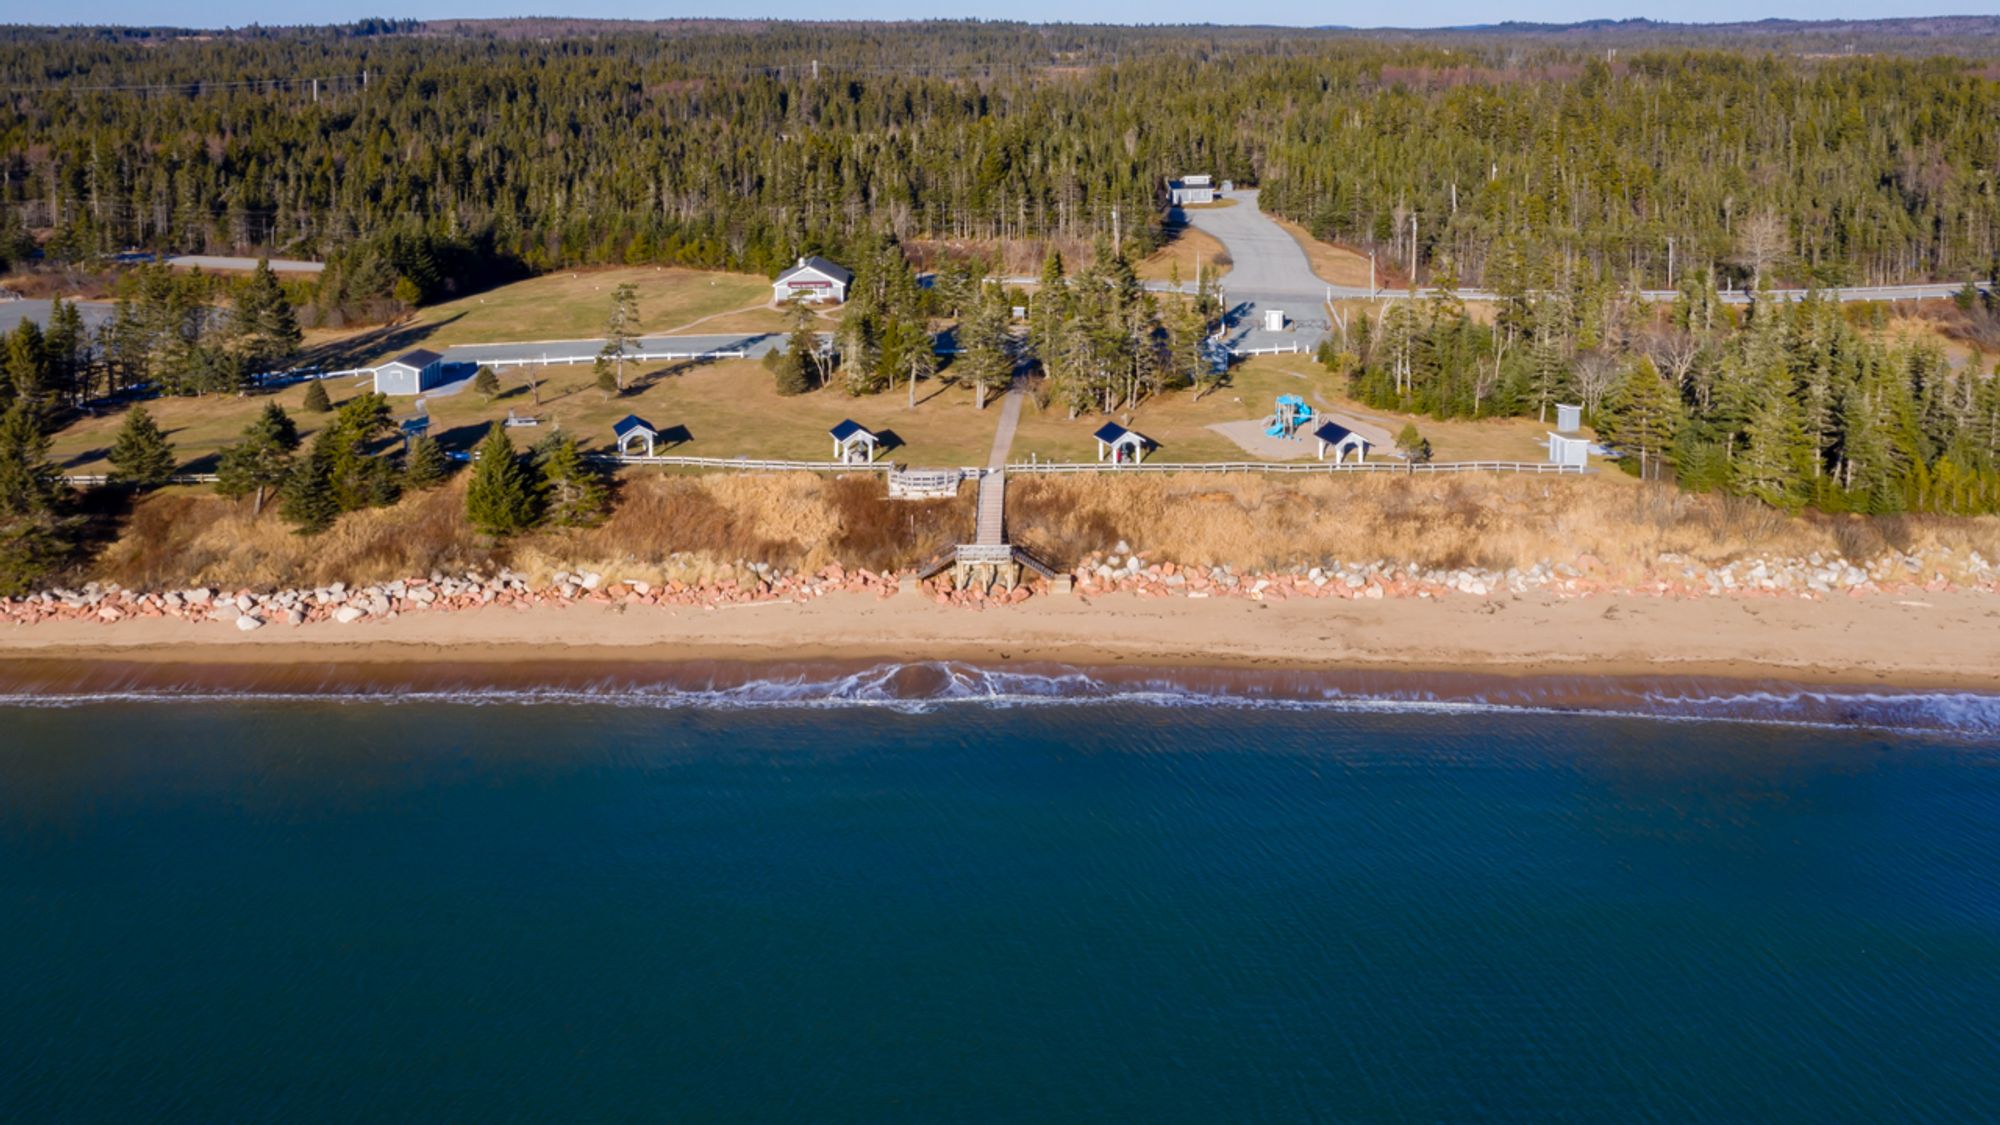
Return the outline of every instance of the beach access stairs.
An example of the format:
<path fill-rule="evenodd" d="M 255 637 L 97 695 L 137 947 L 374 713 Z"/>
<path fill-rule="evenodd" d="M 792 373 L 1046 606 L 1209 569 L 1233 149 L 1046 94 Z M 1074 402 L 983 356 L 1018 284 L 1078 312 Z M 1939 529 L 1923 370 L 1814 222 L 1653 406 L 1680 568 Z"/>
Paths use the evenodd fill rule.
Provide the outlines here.
<path fill-rule="evenodd" d="M 996 469 L 979 473 L 974 540 L 941 550 L 917 570 L 920 581 L 951 569 L 955 588 L 1014 589 L 1023 579 L 1023 570 L 1031 571 L 1053 581 L 1060 581 L 1061 572 L 1019 545 L 1007 542 L 1005 519 L 1006 470 Z"/>

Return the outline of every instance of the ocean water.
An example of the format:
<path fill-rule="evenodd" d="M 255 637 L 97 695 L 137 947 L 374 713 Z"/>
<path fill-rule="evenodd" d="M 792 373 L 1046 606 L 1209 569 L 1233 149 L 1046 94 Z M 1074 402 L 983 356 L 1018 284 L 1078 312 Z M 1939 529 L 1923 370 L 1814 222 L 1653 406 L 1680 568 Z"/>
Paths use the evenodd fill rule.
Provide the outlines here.
<path fill-rule="evenodd" d="M 1411 693 L 1371 702 L 1352 693 L 1038 674 L 1002 679 L 936 668 L 655 688 L 598 680 L 544 693 L 440 687 L 399 697 L 120 688 L 17 695 L 0 707 L 0 1121 L 478 1120 L 965 1121 L 1471 1120 L 1964 1121 L 2000 1118 L 2000 750 L 1990 700 L 1649 687 L 1615 708 Z"/>

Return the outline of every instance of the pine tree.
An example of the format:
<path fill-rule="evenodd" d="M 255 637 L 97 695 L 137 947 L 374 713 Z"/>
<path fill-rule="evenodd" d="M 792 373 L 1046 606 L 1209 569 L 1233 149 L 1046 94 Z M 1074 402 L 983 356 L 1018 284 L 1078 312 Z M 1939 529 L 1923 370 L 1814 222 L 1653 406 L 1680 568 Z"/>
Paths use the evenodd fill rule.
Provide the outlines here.
<path fill-rule="evenodd" d="M 1793 512 L 1802 504 L 1804 489 L 1804 467 L 1809 445 L 1799 422 L 1796 405 L 1786 396 L 1774 395 L 1757 407 L 1747 428 L 1745 446 L 1731 464 L 1731 489 L 1738 494 L 1755 497 L 1770 505 Z"/>
<path fill-rule="evenodd" d="M 976 409 L 985 409 L 989 394 L 1006 390 L 1012 384 L 1014 367 L 1005 296 L 993 286 L 982 286 L 971 313 L 960 326 L 958 339 L 959 353 L 954 360 L 950 373 L 974 387 Z"/>
<path fill-rule="evenodd" d="M 481 396 L 482 400 L 490 402 L 501 392 L 497 376 L 491 367 L 481 365 L 476 373 L 471 386 L 472 390 Z"/>
<path fill-rule="evenodd" d="M 222 450 L 217 471 L 217 492 L 226 497 L 254 496 L 253 515 L 260 515 L 269 492 L 283 485 L 294 466 L 294 455 L 300 444 L 300 437 L 292 420 L 276 402 L 268 402 L 259 417 L 246 427 L 240 440 Z"/>
<path fill-rule="evenodd" d="M 307 455 L 286 478 L 280 510 L 281 515 L 300 535 L 316 535 L 331 527 L 343 510 L 334 492 L 334 461 L 330 446 L 322 439 L 316 439 Z"/>
<path fill-rule="evenodd" d="M 475 527 L 489 535 L 504 536 L 532 528 L 539 521 L 542 501 L 540 481 L 534 468 L 518 456 L 502 424 L 495 422 L 478 448 L 476 461 L 466 495 L 468 517 Z"/>
<path fill-rule="evenodd" d="M 636 287 L 628 282 L 614 288 L 611 307 L 606 326 L 606 340 L 599 354 L 600 360 L 610 362 L 615 368 L 614 389 L 621 394 L 625 388 L 624 369 L 626 358 L 636 350 L 638 322 Z"/>
<path fill-rule="evenodd" d="M 0 417 L 0 596 L 19 596 L 31 592 L 66 563 L 75 545 L 76 522 L 65 514 L 72 495 L 48 457 L 49 439 L 33 404 L 18 401 Z"/>
<path fill-rule="evenodd" d="M 603 395 L 606 401 L 622 392 L 619 380 L 604 357 L 600 355 L 594 364 L 595 374 L 594 385 Z"/>
<path fill-rule="evenodd" d="M 305 410 L 319 414 L 329 413 L 334 409 L 322 380 L 314 379 L 308 385 L 302 405 Z"/>
<path fill-rule="evenodd" d="M 1641 479 L 1655 479 L 1679 432 L 1682 416 L 1680 401 L 1650 358 L 1642 356 L 1629 364 L 1606 397 L 1599 425 L 1601 436 L 1609 443 L 1637 457 Z"/>
<path fill-rule="evenodd" d="M 562 527 L 588 527 L 601 523 L 608 510 L 609 490 L 600 473 L 584 459 L 575 440 L 558 432 L 539 442 L 534 452 L 534 463 L 543 481 L 544 514 L 547 523 Z"/>
<path fill-rule="evenodd" d="M 450 462 L 438 441 L 427 433 L 414 437 L 410 442 L 404 458 L 403 487 L 411 491 L 424 491 L 441 484 L 450 473 Z"/>
<path fill-rule="evenodd" d="M 297 353 L 303 339 L 292 305 L 267 260 L 260 260 L 249 281 L 236 299 L 235 312 L 236 327 L 242 342 L 243 357 L 252 374 L 262 374 L 283 366 Z"/>
<path fill-rule="evenodd" d="M 165 436 L 144 405 L 135 405 L 130 409 L 107 457 L 112 467 L 110 478 L 112 482 L 142 489 L 156 488 L 169 482 L 177 466 L 177 461 Z"/>
<path fill-rule="evenodd" d="M 791 396 L 806 393 L 816 387 L 820 381 L 818 364 L 819 340 L 812 327 L 813 315 L 802 300 L 794 299 L 788 305 L 787 314 L 791 330 L 786 346 L 767 354 L 777 392 L 780 396 Z"/>

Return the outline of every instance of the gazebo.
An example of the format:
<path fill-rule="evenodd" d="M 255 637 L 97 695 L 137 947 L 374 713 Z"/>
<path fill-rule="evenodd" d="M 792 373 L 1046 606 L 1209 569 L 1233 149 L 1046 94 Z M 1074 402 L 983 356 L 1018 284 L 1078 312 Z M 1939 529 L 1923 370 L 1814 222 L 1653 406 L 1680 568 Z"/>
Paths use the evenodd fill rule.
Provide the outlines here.
<path fill-rule="evenodd" d="M 1336 464 L 1343 463 L 1349 450 L 1355 453 L 1357 462 L 1364 462 L 1371 444 L 1369 439 L 1340 424 L 1329 421 L 1320 425 L 1314 434 L 1318 444 L 1318 459 L 1326 460 L 1330 452 Z"/>
<path fill-rule="evenodd" d="M 651 424 L 635 415 L 628 415 L 613 425 L 613 429 L 620 457 L 632 457 L 631 446 L 643 442 L 643 456 L 650 457 L 654 455 L 658 431 Z"/>
<path fill-rule="evenodd" d="M 1115 423 L 1107 423 L 1093 435 L 1097 442 L 1098 461 L 1103 462 L 1108 460 L 1115 464 L 1134 464 L 1142 461 L 1153 443 L 1143 435 Z"/>
<path fill-rule="evenodd" d="M 848 418 L 829 430 L 833 442 L 834 460 L 843 464 L 865 464 L 874 462 L 879 450 L 880 436 Z"/>

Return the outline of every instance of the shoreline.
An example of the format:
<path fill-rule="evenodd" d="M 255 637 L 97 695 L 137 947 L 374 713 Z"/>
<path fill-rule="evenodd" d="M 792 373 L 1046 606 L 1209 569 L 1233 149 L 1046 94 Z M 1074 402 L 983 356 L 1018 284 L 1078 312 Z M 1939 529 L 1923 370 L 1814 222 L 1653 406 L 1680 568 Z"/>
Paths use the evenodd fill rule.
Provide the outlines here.
<path fill-rule="evenodd" d="M 1149 670 L 1176 675 L 1286 675 L 1425 684 L 1456 677 L 1493 684 L 1585 681 L 1598 684 L 1657 680 L 1873 691 L 1950 691 L 2000 695 L 2000 597 L 1977 591 L 1946 591 L 1902 599 L 1672 599 L 1641 595 L 1353 600 L 1159 599 L 1131 593 L 1035 598 L 981 612 L 910 596 L 841 592 L 813 599 L 667 608 L 584 602 L 416 613 L 346 625 L 323 621 L 243 632 L 223 619 L 52 620 L 0 628 L 0 690 L 17 693 L 120 680 L 166 686 L 262 678 L 280 682 L 367 683 L 394 668 L 407 680 L 429 680 L 446 671 L 460 683 L 560 683 L 643 670 L 673 678 L 691 669 L 843 668 L 952 662 L 995 671 L 1031 666 L 1111 672 Z"/>

